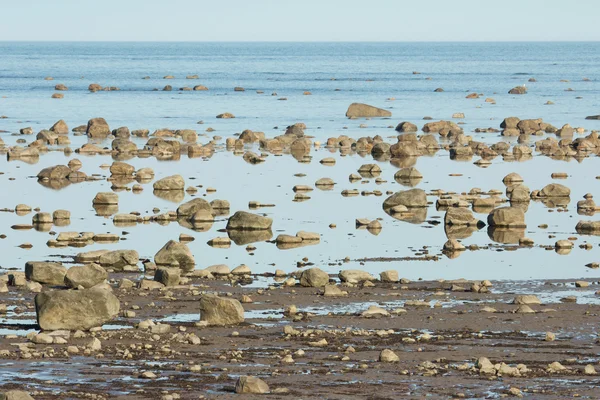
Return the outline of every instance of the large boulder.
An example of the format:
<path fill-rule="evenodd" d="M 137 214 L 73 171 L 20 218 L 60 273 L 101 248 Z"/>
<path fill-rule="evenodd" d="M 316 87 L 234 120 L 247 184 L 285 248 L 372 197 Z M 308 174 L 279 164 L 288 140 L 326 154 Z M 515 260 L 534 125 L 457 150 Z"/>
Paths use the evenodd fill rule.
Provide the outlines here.
<path fill-rule="evenodd" d="M 488 216 L 488 225 L 493 227 L 522 228 L 526 227 L 524 211 L 520 208 L 516 207 L 501 207 L 493 210 Z"/>
<path fill-rule="evenodd" d="M 322 287 L 329 283 L 329 275 L 324 271 L 318 268 L 314 267 L 302 272 L 300 278 L 300 285 L 306 287 Z"/>
<path fill-rule="evenodd" d="M 425 191 L 421 189 L 412 189 L 404 191 L 400 191 L 394 194 L 389 197 L 384 201 L 383 206 L 384 210 L 386 210 L 399 205 L 402 205 L 408 208 L 419 207 L 427 207 L 427 197 Z"/>
<path fill-rule="evenodd" d="M 155 264 L 158 266 L 173 267 L 177 267 L 185 271 L 192 271 L 195 267 L 195 262 L 194 257 L 187 245 L 173 240 L 170 240 L 157 252 L 154 258 Z"/>
<path fill-rule="evenodd" d="M 193 215 L 197 212 L 201 210 L 206 211 L 211 214 L 213 213 L 213 209 L 210 203 L 203 199 L 199 198 L 196 198 L 180 205 L 177 209 L 177 217 L 181 216 L 188 217 Z"/>
<path fill-rule="evenodd" d="M 257 394 L 262 394 L 269 393 L 270 390 L 268 384 L 261 379 L 253 376 L 240 376 L 237 381 L 235 387 L 235 393 L 240 394 L 248 393 Z"/>
<path fill-rule="evenodd" d="M 68 166 L 62 165 L 56 165 L 49 167 L 45 168 L 40 171 L 37 176 L 38 179 L 59 180 L 67 179 L 67 178 L 72 171 Z"/>
<path fill-rule="evenodd" d="M 75 288 L 81 286 L 87 289 L 104 282 L 108 278 L 108 274 L 104 268 L 97 264 L 92 263 L 81 266 L 72 266 L 67 272 L 64 278 L 64 282 L 68 287 Z"/>
<path fill-rule="evenodd" d="M 173 175 L 161 179 L 155 182 L 152 189 L 159 191 L 166 190 L 179 190 L 183 191 L 185 188 L 185 182 L 182 176 L 178 175 Z"/>
<path fill-rule="evenodd" d="M 137 251 L 133 250 L 115 250 L 102 254 L 99 258 L 99 262 L 102 267 L 106 268 L 110 268 L 114 270 L 122 270 L 128 267 L 138 266 L 137 265 L 139 261 L 139 255 Z"/>
<path fill-rule="evenodd" d="M 373 117 L 391 117 L 392 113 L 389 111 L 362 103 L 352 103 L 349 107 L 346 113 L 346 117 L 350 118 Z"/>
<path fill-rule="evenodd" d="M 244 310 L 240 302 L 237 300 L 229 298 L 222 298 L 212 294 L 203 294 L 200 299 L 200 320 L 205 322 L 209 325 L 215 325 L 219 326 L 226 325 L 234 325 L 244 322 Z"/>
<path fill-rule="evenodd" d="M 35 304 L 38 324 L 42 330 L 87 330 L 100 326 L 116 317 L 119 313 L 120 305 L 118 298 L 109 291 L 101 288 L 93 288 L 81 290 L 64 290 L 44 292 L 35 296 Z"/>
<path fill-rule="evenodd" d="M 273 222 L 271 218 L 266 217 L 242 211 L 238 211 L 230 218 L 226 227 L 227 230 L 270 230 Z"/>
<path fill-rule="evenodd" d="M 31 261 L 26 263 L 25 268 L 25 275 L 28 280 L 44 284 L 59 285 L 64 285 L 64 278 L 67 271 L 66 267 L 59 263 L 49 262 L 33 262 Z"/>
<path fill-rule="evenodd" d="M 94 118 L 89 120 L 87 125 L 86 134 L 91 138 L 105 138 L 111 134 L 111 131 L 108 124 L 104 118 Z"/>

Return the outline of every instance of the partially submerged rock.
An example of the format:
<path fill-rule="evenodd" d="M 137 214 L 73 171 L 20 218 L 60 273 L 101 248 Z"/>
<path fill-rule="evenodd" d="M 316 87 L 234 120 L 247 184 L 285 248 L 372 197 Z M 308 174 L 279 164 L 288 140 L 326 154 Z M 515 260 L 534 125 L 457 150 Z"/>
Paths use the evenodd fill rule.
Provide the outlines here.
<path fill-rule="evenodd" d="M 391 117 L 392 113 L 389 111 L 362 103 L 352 103 L 349 107 L 346 113 L 346 117 L 351 118 L 377 117 Z"/>
<path fill-rule="evenodd" d="M 228 223 L 226 227 L 227 230 L 270 230 L 272 225 L 273 220 L 270 218 L 246 212 L 242 211 L 237 211 L 233 216 L 229 218 Z"/>

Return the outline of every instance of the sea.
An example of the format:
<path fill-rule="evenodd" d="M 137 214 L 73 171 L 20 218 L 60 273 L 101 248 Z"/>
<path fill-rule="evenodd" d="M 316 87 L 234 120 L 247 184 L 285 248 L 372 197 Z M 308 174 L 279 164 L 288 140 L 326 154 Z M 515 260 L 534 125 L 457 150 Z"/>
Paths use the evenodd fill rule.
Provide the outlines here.
<path fill-rule="evenodd" d="M 405 120 L 423 126 L 426 117 L 460 123 L 466 134 L 489 145 L 503 140 L 515 145 L 517 139 L 503 137 L 497 132 L 474 132 L 478 128 L 498 128 L 504 117 L 540 118 L 558 127 L 565 125 L 600 131 L 600 120 L 586 120 L 586 116 L 600 114 L 600 43 L 195 43 L 0 42 L 0 137 L 7 148 L 34 137 L 19 135 L 20 128 L 31 127 L 36 133 L 63 118 L 71 129 L 99 116 L 105 118 L 112 129 L 124 126 L 134 129 L 195 129 L 204 144 L 216 137 L 219 144 L 247 129 L 264 132 L 268 138 L 284 133 L 286 126 L 299 122 L 307 124 L 306 134 L 325 144 L 327 138 L 345 135 L 355 138 L 379 135 L 392 144 L 396 141 L 395 125 Z M 582 160 L 553 160 L 534 151 L 531 159 L 519 162 L 495 158 L 487 169 L 472 164 L 477 160 L 453 161 L 446 150 L 415 160 L 414 165 L 424 177 L 416 186 L 430 192 L 437 189 L 460 193 L 476 188 L 506 190 L 501 178 L 512 172 L 520 173 L 529 189 L 539 189 L 552 182 L 569 186 L 572 197 L 564 212 L 532 200 L 526 214 L 526 235 L 536 243 L 531 249 L 497 242 L 485 227 L 460 241 L 471 249 L 452 259 L 440 253 L 447 238 L 443 223 L 444 211 L 430 205 L 425 223 L 414 224 L 389 217 L 381 208 L 387 193 L 410 189 L 393 180 L 398 167 L 388 161 L 374 161 L 370 155 L 347 154 L 322 146 L 311 151 L 312 162 L 302 163 L 288 155 L 269 155 L 263 164 L 251 165 L 221 145 L 210 159 L 180 157 L 178 161 L 133 158 L 126 161 L 137 168 L 152 167 L 158 178 L 180 173 L 198 192 L 175 202 L 155 196 L 149 183 L 141 193 L 119 191 L 119 212 L 147 215 L 175 210 L 180 203 L 196 197 L 229 200 L 232 212 L 247 209 L 250 201 L 276 205 L 256 211 L 273 219 L 273 237 L 305 231 L 321 233 L 320 244 L 282 251 L 268 241 L 253 243 L 255 250 L 233 244 L 228 250 L 208 246 L 209 239 L 226 236 L 227 217 L 218 217 L 210 230 L 199 233 L 175 222 L 168 224 L 140 224 L 125 228 L 114 225 L 111 218 L 97 215 L 91 203 L 96 192 L 111 191 L 111 183 L 105 179 L 52 189 L 38 183 L 35 177 L 41 169 L 77 158 L 83 162 L 82 172 L 102 178 L 110 176 L 105 167 L 114 161 L 108 156 L 66 155 L 60 145 L 34 162 L 14 161 L 0 156 L 0 208 L 9 210 L 22 203 L 50 212 L 59 209 L 71 210 L 71 225 L 53 228 L 50 232 L 11 230 L 12 225 L 31 223 L 32 214 L 20 216 L 8 211 L 0 212 L 0 272 L 12 269 L 22 270 L 26 261 L 68 261 L 78 252 L 105 249 L 134 249 L 149 260 L 168 241 L 184 233 L 196 237 L 189 245 L 199 269 L 215 264 L 248 265 L 254 272 L 295 271 L 301 259 L 334 274 L 342 269 L 365 269 L 375 274 L 392 268 L 408 279 L 477 279 L 542 282 L 546 279 L 598 279 L 600 273 L 585 266 L 598 260 L 599 237 L 576 234 L 577 221 L 599 219 L 577 214 L 576 204 L 587 192 L 600 197 L 600 164 L 595 154 Z M 83 248 L 50 248 L 45 243 L 64 231 L 120 234 L 119 243 L 90 245 Z M 344 114 L 352 102 L 366 103 L 392 111 L 392 118 L 350 120 Z M 308 201 L 294 202 L 293 185 L 311 185 L 323 176 L 336 180 L 335 190 L 310 192 Z M 349 175 L 368 162 L 381 166 L 383 183 L 370 178 L 362 182 L 349 182 Z M 355 227 L 356 218 L 380 219 L 383 230 L 377 235 Z M 570 238 L 576 245 L 567 255 L 553 251 L 555 241 Z M 342 197 L 343 190 L 382 191 L 382 195 Z M 73 151 L 88 141 L 86 136 L 70 136 Z M 68 86 L 62 99 L 51 98 L 57 84 Z M 93 83 L 120 90 L 91 92 L 87 88 Z M 507 92 L 515 86 L 527 86 L 526 95 L 512 95 Z M 325 157 L 335 157 L 336 165 L 330 168 L 318 162 Z M 553 172 L 567 172 L 568 178 L 560 181 L 550 178 Z M 179 90 L 203 84 L 208 91 Z M 224 111 L 236 115 L 231 119 L 216 119 Z M 425 253 L 440 256 L 435 260 L 422 260 Z M 482 94 L 478 99 L 466 99 L 469 92 Z M 578 247 L 585 242 L 593 245 L 591 251 Z M 451 119 L 454 113 L 465 113 L 463 119 Z M 531 146 L 542 137 L 533 136 L 527 144 Z M 133 139 L 141 148 L 147 139 Z M 485 223 L 487 214 L 474 214 Z M 29 242 L 31 249 L 18 247 Z M 99 144 L 110 148 L 109 140 Z"/>

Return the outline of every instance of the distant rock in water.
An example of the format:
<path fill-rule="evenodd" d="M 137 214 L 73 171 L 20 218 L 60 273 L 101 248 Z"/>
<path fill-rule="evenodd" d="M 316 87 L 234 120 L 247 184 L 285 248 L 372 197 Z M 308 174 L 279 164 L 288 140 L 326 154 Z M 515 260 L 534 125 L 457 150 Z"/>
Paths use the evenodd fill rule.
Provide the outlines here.
<path fill-rule="evenodd" d="M 527 88 L 524 86 L 518 86 L 513 88 L 507 93 L 512 94 L 526 94 L 527 92 Z"/>
<path fill-rule="evenodd" d="M 391 117 L 392 113 L 389 111 L 362 103 L 352 103 L 349 107 L 346 113 L 346 117 L 350 118 L 371 117 Z"/>
<path fill-rule="evenodd" d="M 590 116 L 588 116 L 587 115 L 586 120 L 600 120 L 600 115 L 594 115 Z"/>

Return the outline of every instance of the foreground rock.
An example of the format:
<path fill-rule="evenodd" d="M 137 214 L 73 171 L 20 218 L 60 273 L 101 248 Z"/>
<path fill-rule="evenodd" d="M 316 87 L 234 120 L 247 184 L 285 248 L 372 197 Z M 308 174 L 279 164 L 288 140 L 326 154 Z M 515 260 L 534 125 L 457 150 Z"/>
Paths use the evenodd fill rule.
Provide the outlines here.
<path fill-rule="evenodd" d="M 389 111 L 362 103 L 352 103 L 349 107 L 346 113 L 346 117 L 351 118 L 374 117 L 391 117 L 392 113 Z"/>
<path fill-rule="evenodd" d="M 264 381 L 259 378 L 252 376 L 242 376 L 238 378 L 235 387 L 235 393 L 240 394 L 248 393 L 257 394 L 262 394 L 269 393 L 269 387 Z"/>
<path fill-rule="evenodd" d="M 44 284 L 59 285 L 64 285 L 64 278 L 67 271 L 66 267 L 59 263 L 47 262 L 27 262 L 25 268 L 25 275 L 28 280 Z"/>
<path fill-rule="evenodd" d="M 215 325 L 219 326 L 224 325 L 235 325 L 244 322 L 244 310 L 240 302 L 237 300 L 229 298 L 222 298 L 212 294 L 204 294 L 200 299 L 200 320 L 205 322 L 209 325 Z"/>
<path fill-rule="evenodd" d="M 35 298 L 35 304 L 38 324 L 42 330 L 86 330 L 100 326 L 116 317 L 119 313 L 120 303 L 117 297 L 107 290 L 98 288 L 79 290 L 64 290 L 39 293 Z"/>
<path fill-rule="evenodd" d="M 17 390 L 10 390 L 3 393 L 0 393 L 0 400 L 34 400 L 34 398 L 27 393 L 28 392 Z"/>

